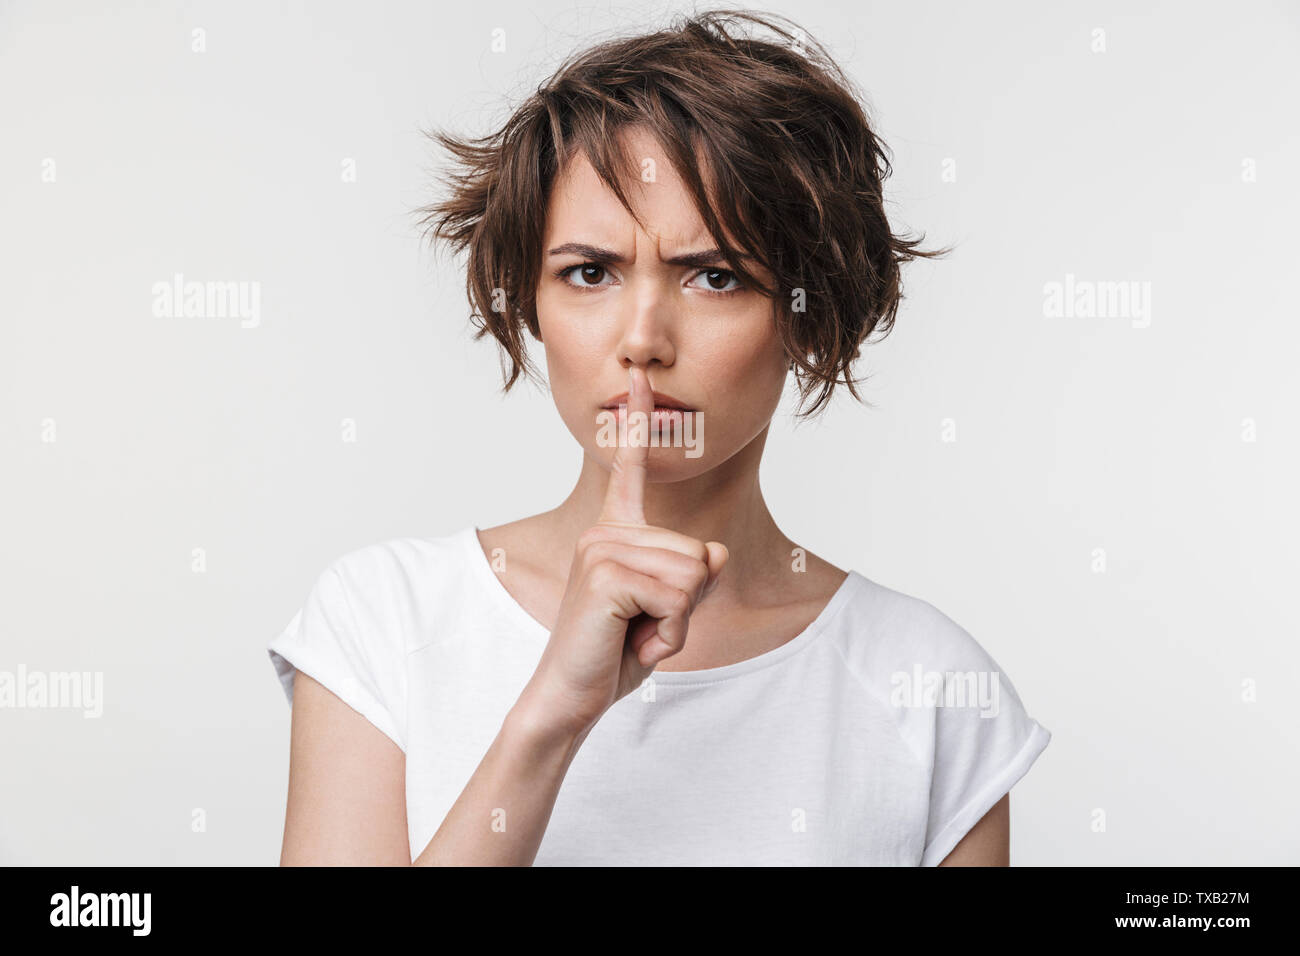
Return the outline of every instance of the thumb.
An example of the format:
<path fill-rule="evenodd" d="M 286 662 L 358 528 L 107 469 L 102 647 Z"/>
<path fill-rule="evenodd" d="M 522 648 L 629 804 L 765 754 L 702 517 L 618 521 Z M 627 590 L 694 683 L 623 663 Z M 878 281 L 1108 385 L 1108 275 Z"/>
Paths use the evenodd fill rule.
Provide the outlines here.
<path fill-rule="evenodd" d="M 709 576 L 702 594 L 706 595 L 713 590 L 721 573 L 729 558 L 729 551 L 722 543 L 714 541 L 706 542 L 706 548 L 708 552 L 708 558 Z"/>

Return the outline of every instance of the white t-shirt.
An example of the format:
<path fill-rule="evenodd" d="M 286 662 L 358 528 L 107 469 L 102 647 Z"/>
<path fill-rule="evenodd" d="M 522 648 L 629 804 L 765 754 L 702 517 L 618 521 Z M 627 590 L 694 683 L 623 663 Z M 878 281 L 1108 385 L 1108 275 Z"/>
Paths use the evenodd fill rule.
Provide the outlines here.
<path fill-rule="evenodd" d="M 776 649 L 727 666 L 684 672 L 659 672 L 605 713 L 577 752 L 559 792 L 535 865 L 936 865 L 1029 768 L 1050 741 L 1050 733 L 1030 717 L 997 664 L 968 633 L 931 605 L 851 572 L 824 610 L 806 630 Z M 286 629 L 269 644 L 270 658 L 291 703 L 294 667 L 314 677 L 404 750 L 409 844 L 412 858 L 419 856 L 470 779 L 537 664 L 550 633 L 504 589 L 471 526 L 443 538 L 390 540 L 348 553 L 326 569 Z"/>

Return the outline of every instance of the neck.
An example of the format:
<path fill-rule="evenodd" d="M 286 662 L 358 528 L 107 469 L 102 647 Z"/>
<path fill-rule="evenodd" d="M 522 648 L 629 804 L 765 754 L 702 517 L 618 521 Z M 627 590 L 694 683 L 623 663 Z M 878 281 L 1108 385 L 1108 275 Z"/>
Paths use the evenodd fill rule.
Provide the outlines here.
<path fill-rule="evenodd" d="M 747 446 L 718 467 L 693 478 L 676 482 L 646 482 L 644 507 L 647 523 L 706 541 L 720 541 L 729 548 L 729 561 L 719 581 L 719 591 L 730 591 L 736 598 L 765 586 L 767 579 L 787 566 L 792 543 L 778 528 L 765 503 L 758 480 L 759 465 L 767 434 L 766 428 Z M 567 568 L 580 534 L 599 520 L 610 472 L 586 454 L 574 489 L 558 507 L 545 514 L 555 567 Z"/>

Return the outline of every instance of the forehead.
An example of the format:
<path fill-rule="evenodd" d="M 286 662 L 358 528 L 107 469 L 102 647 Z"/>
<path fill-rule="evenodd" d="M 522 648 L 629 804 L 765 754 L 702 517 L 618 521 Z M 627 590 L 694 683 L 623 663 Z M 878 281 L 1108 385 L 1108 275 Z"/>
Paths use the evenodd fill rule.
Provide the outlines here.
<path fill-rule="evenodd" d="M 621 138 L 634 162 L 641 178 L 623 183 L 624 192 L 650 233 L 677 244 L 690 244 L 708 240 L 709 234 L 695 207 L 691 194 L 653 135 L 646 130 L 633 128 L 623 132 Z M 600 177 L 582 152 L 578 150 L 553 184 L 548 204 L 545 243 L 582 240 L 598 244 L 625 245 L 637 227 L 636 221 Z"/>

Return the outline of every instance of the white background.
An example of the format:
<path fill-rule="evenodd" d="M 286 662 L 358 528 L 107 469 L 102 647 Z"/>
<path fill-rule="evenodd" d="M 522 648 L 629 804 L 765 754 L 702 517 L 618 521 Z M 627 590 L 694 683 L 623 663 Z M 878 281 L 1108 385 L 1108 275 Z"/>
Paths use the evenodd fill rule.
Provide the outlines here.
<path fill-rule="evenodd" d="M 494 345 L 470 342 L 460 264 L 420 246 L 411 210 L 430 199 L 435 155 L 420 128 L 486 133 L 570 51 L 621 29 L 663 24 L 665 8 L 553 3 L 2 4 L 0 21 L 0 669 L 102 671 L 105 714 L 97 721 L 68 710 L 0 709 L 0 862 L 52 864 L 277 863 L 287 782 L 289 711 L 265 650 L 333 558 L 374 541 L 489 526 L 553 507 L 576 477 L 580 454 L 543 391 L 526 385 L 502 399 Z M 769 440 L 762 485 L 784 531 L 831 561 L 937 605 L 988 648 L 1053 741 L 1011 797 L 1014 864 L 1251 864 L 1300 862 L 1297 762 L 1297 386 L 1298 12 L 1295 4 L 804 3 L 775 6 L 823 41 L 863 88 L 896 164 L 889 194 L 897 225 L 959 247 L 949 259 L 909 266 L 896 332 L 865 354 L 870 409 L 841 398 L 819 423 L 791 427 L 787 402 Z M 261 323 L 153 316 L 151 287 L 179 272 L 191 279 L 261 283 Z M 1151 282 L 1151 322 L 1044 316 L 1044 284 L 1078 280 Z M 506 51 L 490 52 L 493 29 L 505 30 Z M 192 572 L 193 549 L 205 550 L 206 574 Z M 206 52 L 192 53 L 193 29 L 205 30 Z M 340 181 L 348 157 L 358 181 Z"/>

